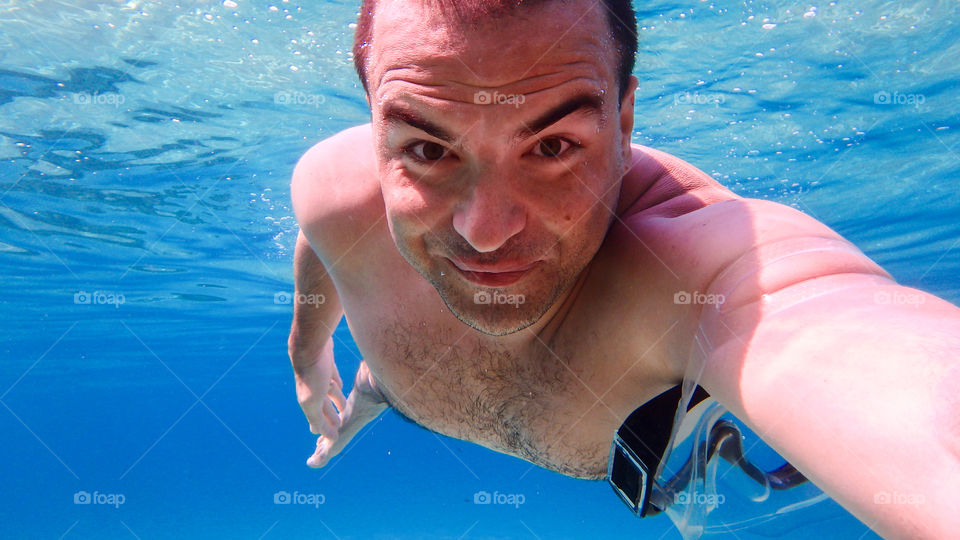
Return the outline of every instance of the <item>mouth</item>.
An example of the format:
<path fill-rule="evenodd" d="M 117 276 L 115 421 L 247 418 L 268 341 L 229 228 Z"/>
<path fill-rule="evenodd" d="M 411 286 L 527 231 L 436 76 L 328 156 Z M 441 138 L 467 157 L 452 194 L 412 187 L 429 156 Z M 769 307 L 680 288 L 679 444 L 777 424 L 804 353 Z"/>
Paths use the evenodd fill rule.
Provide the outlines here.
<path fill-rule="evenodd" d="M 488 287 L 506 287 L 519 281 L 535 267 L 539 261 L 535 261 L 531 263 L 509 262 L 499 262 L 492 264 L 481 264 L 458 260 L 447 259 L 450 264 L 467 280 L 475 284 Z"/>

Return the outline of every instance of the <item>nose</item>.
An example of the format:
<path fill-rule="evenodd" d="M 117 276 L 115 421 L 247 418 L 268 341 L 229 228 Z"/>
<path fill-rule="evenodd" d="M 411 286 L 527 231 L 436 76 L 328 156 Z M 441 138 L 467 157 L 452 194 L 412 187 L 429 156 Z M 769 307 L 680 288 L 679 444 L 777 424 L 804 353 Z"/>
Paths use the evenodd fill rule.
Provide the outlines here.
<path fill-rule="evenodd" d="M 453 217 L 453 225 L 458 234 L 463 238 L 478 252 L 482 253 L 495 251 L 502 246 L 511 238 L 523 230 L 526 224 L 526 212 L 511 190 L 507 180 L 482 178 L 474 184 L 469 198 L 457 207 Z"/>

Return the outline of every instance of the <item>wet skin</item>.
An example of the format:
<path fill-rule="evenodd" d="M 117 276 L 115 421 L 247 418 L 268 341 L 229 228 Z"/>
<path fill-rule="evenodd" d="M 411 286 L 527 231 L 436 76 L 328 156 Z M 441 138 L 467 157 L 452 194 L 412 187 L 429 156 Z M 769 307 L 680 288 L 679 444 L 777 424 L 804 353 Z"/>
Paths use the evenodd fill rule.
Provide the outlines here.
<path fill-rule="evenodd" d="M 429 12 L 379 9 L 369 72 L 372 123 L 343 132 L 312 149 L 298 165 L 293 187 L 294 204 L 303 232 L 329 274 L 371 377 L 362 407 L 371 415 L 384 400 L 427 429 L 487 446 L 571 476 L 602 478 L 613 432 L 634 409 L 682 379 L 697 327 L 700 306 L 673 303 L 677 291 L 706 291 L 714 274 L 736 248 L 715 238 L 749 222 L 737 217 L 747 203 L 689 164 L 661 152 L 631 144 L 635 79 L 619 102 L 613 48 L 603 32 L 603 11 L 536 10 L 460 36 Z M 814 228 L 826 236 L 831 231 L 786 208 L 763 210 L 783 214 L 782 235 Z M 493 96 L 523 96 L 523 103 L 477 103 L 478 91 Z M 349 441 L 349 437 L 321 444 L 324 463 Z M 476 303 L 478 293 L 494 298 L 523 298 L 523 303 Z M 738 200 L 740 208 L 723 209 L 715 203 Z"/>
<path fill-rule="evenodd" d="M 867 476 L 834 484 L 819 468 L 827 433 L 811 438 L 779 421 L 787 409 L 808 429 L 825 416 L 860 418 L 861 409 L 836 409 L 835 390 L 806 375 L 797 358 L 817 358 L 821 342 L 842 350 L 847 341 L 821 328 L 817 336 L 767 338 L 779 328 L 807 328 L 858 303 L 837 290 L 885 291 L 898 287 L 884 270 L 826 226 L 796 210 L 771 202 L 741 198 L 679 158 L 632 143 L 636 79 L 620 97 L 603 12 L 585 0 L 579 9 L 560 9 L 550 2 L 489 23 L 458 29 L 425 8 L 386 2 L 378 8 L 368 74 L 372 123 L 349 129 L 314 146 L 296 166 L 291 194 L 301 231 L 295 263 L 300 291 L 324 293 L 328 302 L 314 311 L 296 307 L 291 349 L 301 403 L 319 440 L 311 466 L 324 466 L 368 422 L 390 405 L 426 428 L 506 453 L 572 477 L 603 478 L 613 433 L 634 409 L 681 381 L 691 362 L 708 360 L 701 385 L 802 470 L 860 517 L 870 512 L 866 495 L 877 488 Z M 328 337 L 343 314 L 364 359 L 349 398 L 343 397 Z M 838 385 L 864 403 L 872 388 L 856 386 L 866 357 L 853 352 L 828 365 Z M 674 301 L 683 292 L 724 297 L 722 307 Z M 769 387 L 774 373 L 806 394 L 795 396 Z M 845 434 L 853 441 L 876 436 L 855 419 Z M 899 384 L 915 374 L 889 369 L 883 384 Z M 958 319 L 953 307 L 940 302 L 937 317 Z M 853 463 L 838 458 L 828 466 L 850 471 Z M 947 369 L 944 362 L 925 372 L 937 377 Z M 909 387 L 916 393 L 934 379 Z M 934 326 L 918 319 L 916 329 Z"/>

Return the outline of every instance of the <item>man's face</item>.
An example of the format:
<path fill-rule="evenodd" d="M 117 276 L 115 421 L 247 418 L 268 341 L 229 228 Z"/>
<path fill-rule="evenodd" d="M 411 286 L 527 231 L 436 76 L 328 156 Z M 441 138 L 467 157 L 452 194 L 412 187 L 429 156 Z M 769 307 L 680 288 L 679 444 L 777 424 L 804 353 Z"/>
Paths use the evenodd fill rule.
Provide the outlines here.
<path fill-rule="evenodd" d="M 632 87 L 619 108 L 615 52 L 601 2 L 549 2 L 467 28 L 451 22 L 417 1 L 385 0 L 377 7 L 372 50 L 367 72 L 382 191 L 391 234 L 402 256 L 435 287 L 448 307 L 462 322 L 491 335 L 505 335 L 533 324 L 568 291 L 599 248 L 612 219 L 628 157 L 632 115 Z"/>

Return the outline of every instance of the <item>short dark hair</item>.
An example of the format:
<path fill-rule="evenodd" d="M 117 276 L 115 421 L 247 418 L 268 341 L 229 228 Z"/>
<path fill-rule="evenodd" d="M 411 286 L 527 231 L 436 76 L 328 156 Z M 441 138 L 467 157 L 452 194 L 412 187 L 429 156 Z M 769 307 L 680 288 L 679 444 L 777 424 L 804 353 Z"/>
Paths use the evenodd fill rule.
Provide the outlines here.
<path fill-rule="evenodd" d="M 630 0 L 598 0 L 606 8 L 608 25 L 618 54 L 617 74 L 620 97 L 625 93 L 633 70 L 638 43 L 637 34 L 636 17 Z M 541 3 L 548 0 L 432 0 L 442 10 L 455 13 L 460 18 L 475 18 L 503 15 L 517 8 Z M 353 49 L 354 62 L 355 68 L 365 91 L 369 92 L 366 74 L 366 65 L 372 42 L 374 11 L 379 0 L 363 0 L 357 21 Z"/>

